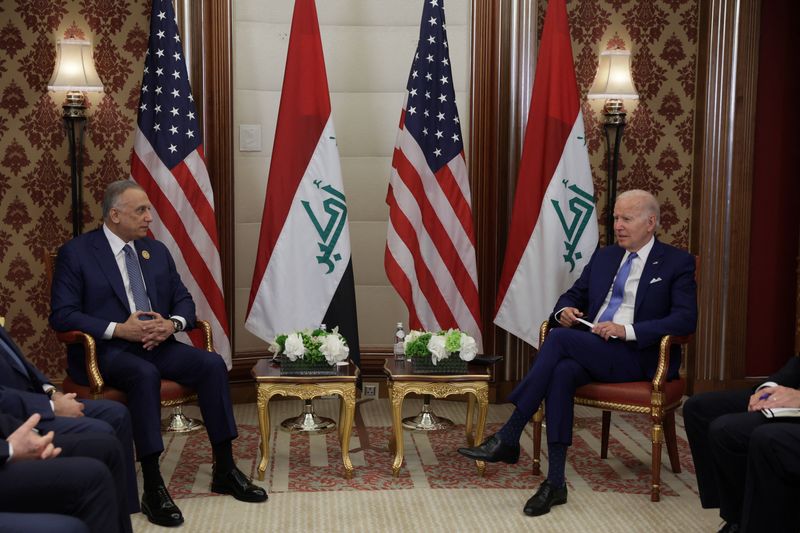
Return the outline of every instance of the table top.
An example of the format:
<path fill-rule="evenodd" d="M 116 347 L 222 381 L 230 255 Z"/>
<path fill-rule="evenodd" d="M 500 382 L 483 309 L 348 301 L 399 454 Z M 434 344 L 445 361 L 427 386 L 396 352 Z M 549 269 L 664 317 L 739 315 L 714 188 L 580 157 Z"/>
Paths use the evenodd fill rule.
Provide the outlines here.
<path fill-rule="evenodd" d="M 397 381 L 415 381 L 438 382 L 456 382 L 479 381 L 489 381 L 490 377 L 488 367 L 483 365 L 468 365 L 468 373 L 455 375 L 451 374 L 413 374 L 411 368 L 411 364 L 404 361 L 396 360 L 392 357 L 388 357 L 385 361 L 384 370 L 390 380 Z"/>
<path fill-rule="evenodd" d="M 279 364 L 272 364 L 272 357 L 259 359 L 252 369 L 251 374 L 257 382 L 282 383 L 314 383 L 337 382 L 355 382 L 359 373 L 359 369 L 352 362 L 348 360 L 348 365 L 343 365 L 338 367 L 339 371 L 338 375 L 317 375 L 291 376 L 281 375 Z"/>

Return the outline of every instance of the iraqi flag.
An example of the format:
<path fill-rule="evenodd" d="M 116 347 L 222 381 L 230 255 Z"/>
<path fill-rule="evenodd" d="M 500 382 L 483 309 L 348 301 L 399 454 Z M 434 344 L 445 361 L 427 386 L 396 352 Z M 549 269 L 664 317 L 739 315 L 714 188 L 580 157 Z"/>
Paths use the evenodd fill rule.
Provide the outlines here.
<path fill-rule="evenodd" d="M 271 164 L 269 173 L 257 255 L 245 327 L 254 334 L 269 342 L 279 335 L 325 324 L 329 330 L 337 327 L 348 343 L 351 359 L 358 365 L 359 351 L 354 284 L 347 210 L 335 133 L 333 124 L 324 59 L 314 0 L 297 0 L 295 4 Z"/>
<path fill-rule="evenodd" d="M 565 0 L 551 0 L 548 4 L 538 59 L 506 252 L 498 293 L 494 323 L 532 345 L 538 347 L 538 330 L 541 323 L 548 318 L 557 299 L 578 277 L 598 245 L 598 232 L 593 185 L 573 61 Z"/>

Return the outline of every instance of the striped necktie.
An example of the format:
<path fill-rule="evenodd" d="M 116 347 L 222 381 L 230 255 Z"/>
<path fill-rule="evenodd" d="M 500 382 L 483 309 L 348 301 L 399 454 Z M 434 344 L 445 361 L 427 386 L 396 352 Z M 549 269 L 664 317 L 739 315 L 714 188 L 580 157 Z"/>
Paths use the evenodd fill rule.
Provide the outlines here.
<path fill-rule="evenodd" d="M 123 247 L 130 286 L 136 308 L 135 311 L 150 311 L 151 309 L 143 279 L 139 263 L 132 246 L 127 244 Z"/>
<path fill-rule="evenodd" d="M 625 284 L 629 276 L 633 260 L 638 257 L 636 253 L 631 253 L 618 272 L 613 285 L 611 297 L 608 306 L 596 322 L 611 321 L 622 303 L 624 294 Z"/>

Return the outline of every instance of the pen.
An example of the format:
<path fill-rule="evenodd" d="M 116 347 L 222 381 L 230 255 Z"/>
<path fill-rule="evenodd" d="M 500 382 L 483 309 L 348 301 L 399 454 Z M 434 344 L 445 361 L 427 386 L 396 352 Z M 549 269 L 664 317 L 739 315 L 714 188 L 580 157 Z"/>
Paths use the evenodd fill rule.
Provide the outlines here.
<path fill-rule="evenodd" d="M 769 393 L 763 393 L 763 394 L 759 396 L 758 400 L 761 401 L 765 400 L 769 398 L 771 394 Z"/>

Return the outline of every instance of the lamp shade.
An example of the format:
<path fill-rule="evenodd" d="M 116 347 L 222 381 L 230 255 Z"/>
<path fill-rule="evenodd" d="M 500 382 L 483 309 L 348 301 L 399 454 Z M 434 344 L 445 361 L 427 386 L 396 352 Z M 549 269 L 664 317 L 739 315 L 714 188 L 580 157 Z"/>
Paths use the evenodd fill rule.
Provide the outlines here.
<path fill-rule="evenodd" d="M 92 53 L 91 42 L 77 39 L 64 39 L 57 42 L 56 70 L 48 84 L 49 91 L 74 91 L 103 92 L 103 86 L 95 68 Z"/>
<path fill-rule="evenodd" d="M 624 50 L 608 50 L 600 53 L 599 65 L 594 82 L 587 96 L 591 99 L 638 99 L 639 96 L 632 80 L 630 64 L 630 51 Z"/>

